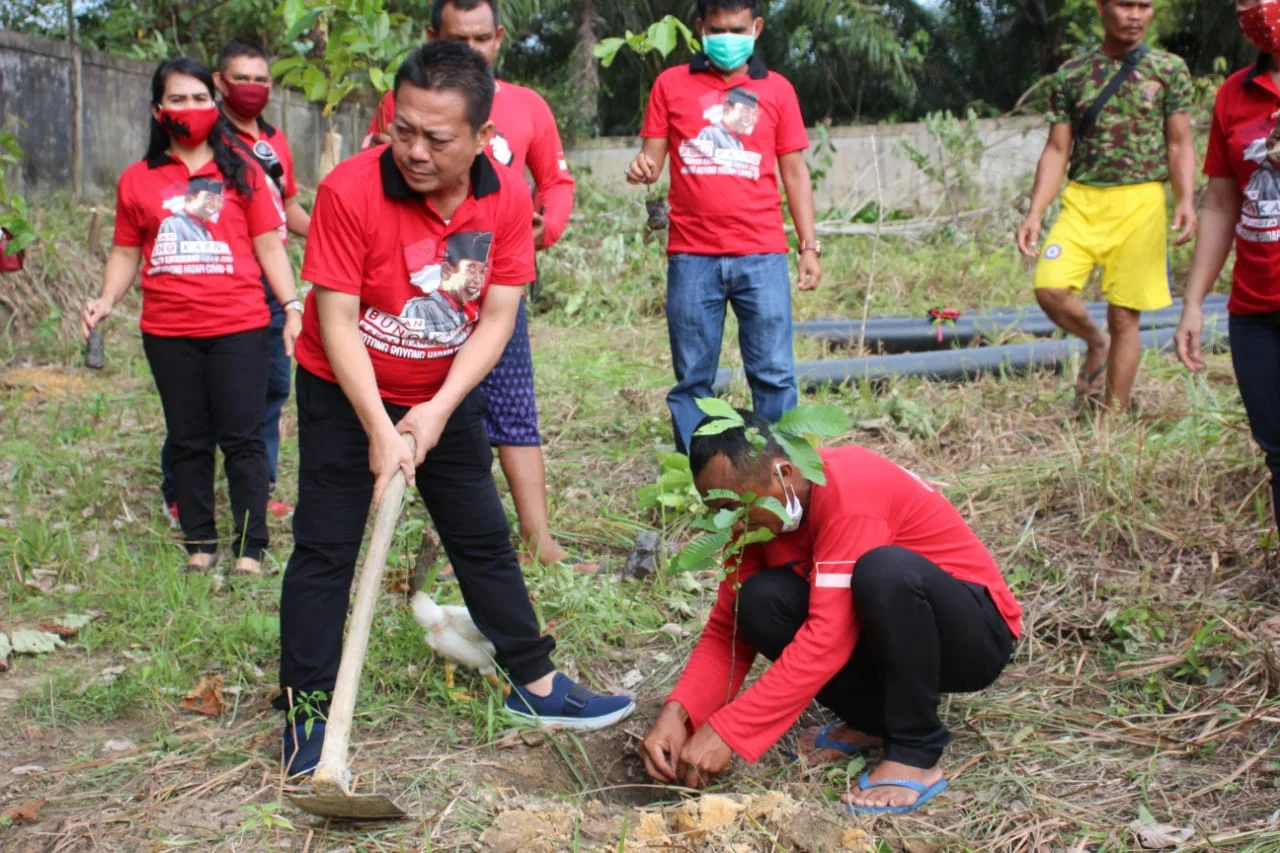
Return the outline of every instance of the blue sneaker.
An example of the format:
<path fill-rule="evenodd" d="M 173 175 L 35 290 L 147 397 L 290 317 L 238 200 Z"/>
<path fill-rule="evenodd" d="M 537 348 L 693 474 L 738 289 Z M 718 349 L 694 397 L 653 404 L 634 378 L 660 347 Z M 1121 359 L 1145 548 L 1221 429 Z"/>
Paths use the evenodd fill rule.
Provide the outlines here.
<path fill-rule="evenodd" d="M 628 717 L 635 709 L 635 703 L 627 696 L 594 694 L 561 673 L 555 673 L 551 693 L 545 697 L 538 697 L 521 686 L 514 686 L 504 706 L 508 714 L 541 726 L 559 726 L 567 729 L 594 730 L 610 726 Z"/>
<path fill-rule="evenodd" d="M 289 776 L 312 775 L 319 762 L 325 734 L 325 722 L 317 719 L 312 721 L 309 737 L 307 733 L 306 721 L 286 722 L 283 733 L 282 767 Z"/>

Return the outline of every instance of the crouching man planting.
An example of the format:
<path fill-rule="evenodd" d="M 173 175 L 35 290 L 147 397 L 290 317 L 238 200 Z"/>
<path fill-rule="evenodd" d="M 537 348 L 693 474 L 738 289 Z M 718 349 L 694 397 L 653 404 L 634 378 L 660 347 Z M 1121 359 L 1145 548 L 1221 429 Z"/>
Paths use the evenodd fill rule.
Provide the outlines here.
<path fill-rule="evenodd" d="M 978 691 L 992 684 L 1005 666 L 1021 629 L 1021 611 L 991 555 L 944 496 L 920 477 L 857 445 L 820 451 L 824 484 L 803 476 L 761 417 L 740 411 L 744 425 L 692 438 L 690 462 L 698 490 L 713 510 L 738 507 L 729 492 L 752 502 L 733 533 L 744 537 L 747 527 L 768 529 L 773 539 L 746 545 L 731 563 L 707 625 L 678 683 L 640 748 L 649 773 L 657 780 L 700 787 L 726 769 L 734 753 L 754 762 L 780 739 L 814 699 L 838 716 L 838 722 L 801 734 L 798 752 L 808 760 L 822 760 L 883 747 L 883 758 L 841 802 L 854 812 L 913 811 L 947 786 L 939 763 L 950 734 L 937 715 L 941 693 Z M 755 683 L 739 693 L 757 652 L 774 662 Z M 782 519 L 765 505 L 771 497 L 786 508 Z"/>

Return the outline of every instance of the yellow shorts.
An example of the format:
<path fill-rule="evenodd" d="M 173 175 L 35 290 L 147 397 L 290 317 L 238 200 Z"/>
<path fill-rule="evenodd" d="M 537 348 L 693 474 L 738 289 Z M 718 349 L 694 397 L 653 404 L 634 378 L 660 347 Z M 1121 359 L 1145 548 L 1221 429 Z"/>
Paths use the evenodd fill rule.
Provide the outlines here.
<path fill-rule="evenodd" d="M 1035 271 L 1035 287 L 1082 290 L 1095 266 L 1103 266 L 1102 293 L 1108 304 L 1140 311 L 1163 308 L 1172 304 L 1169 282 L 1166 203 L 1163 183 L 1151 182 L 1127 186 L 1101 188 L 1070 182 L 1062 195 L 1061 214 L 1045 239 Z"/>

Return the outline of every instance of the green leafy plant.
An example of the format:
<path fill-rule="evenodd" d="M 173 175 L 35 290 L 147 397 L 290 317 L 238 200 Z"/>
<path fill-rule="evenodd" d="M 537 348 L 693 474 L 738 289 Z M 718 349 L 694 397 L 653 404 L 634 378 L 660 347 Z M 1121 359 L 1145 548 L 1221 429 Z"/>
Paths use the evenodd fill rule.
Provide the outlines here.
<path fill-rule="evenodd" d="M 973 201 L 976 184 L 975 179 L 985 150 L 975 109 L 969 108 L 963 121 L 949 111 L 929 113 L 923 122 L 932 141 L 932 151 L 924 151 L 907 141 L 900 142 L 901 150 L 922 173 L 942 187 L 947 205 L 954 224 L 958 230 L 960 213 Z"/>
<path fill-rule="evenodd" d="M 245 815 L 241 828 L 246 833 L 256 832 L 261 836 L 276 830 L 294 831 L 294 826 L 290 820 L 279 812 L 283 809 L 281 802 L 272 802 L 261 804 L 251 804 L 240 807 L 239 811 Z"/>
<path fill-rule="evenodd" d="M 322 721 L 326 719 L 322 703 L 328 699 L 328 694 L 323 691 L 301 691 L 293 694 L 292 702 L 287 712 L 287 718 L 290 723 L 295 725 L 300 717 L 303 721 L 305 735 L 309 740 L 316 720 Z"/>
<path fill-rule="evenodd" d="M 37 239 L 39 235 L 31 221 L 29 207 L 23 195 L 10 191 L 8 183 L 8 173 L 20 165 L 23 155 L 23 151 L 16 135 L 9 133 L 0 133 L 0 226 L 12 235 L 5 247 L 5 254 L 12 255 L 20 251 Z"/>
<path fill-rule="evenodd" d="M 700 50 L 700 44 L 692 29 L 673 15 L 667 14 L 650 25 L 646 30 L 634 32 L 627 28 L 623 37 L 608 37 L 600 40 L 592 49 L 592 53 L 606 69 L 613 64 L 623 47 L 627 48 L 639 59 L 645 84 L 640 89 L 639 113 L 643 113 L 644 107 L 652 82 L 661 73 L 669 56 L 682 45 L 691 52 Z"/>
<path fill-rule="evenodd" d="M 687 544 L 675 558 L 673 565 L 677 571 L 699 571 L 719 567 L 724 578 L 729 566 L 736 565 L 742 551 L 750 545 L 769 541 L 774 537 L 768 529 L 747 526 L 740 535 L 735 535 L 735 528 L 749 518 L 752 509 L 761 508 L 784 520 L 787 516 L 784 508 L 776 498 L 747 492 L 741 494 L 723 490 L 711 490 L 705 499 L 731 501 L 732 505 L 695 519 L 691 524 L 703 534 Z M 784 414 L 771 429 L 772 436 L 804 478 L 819 485 L 826 484 L 823 462 L 814 445 L 817 438 L 841 435 L 850 429 L 850 418 L 844 410 L 832 405 L 800 406 Z M 764 450 L 768 440 L 755 427 L 747 427 L 741 415 L 728 402 L 713 398 L 696 400 L 697 406 L 712 419 L 696 430 L 695 435 L 713 435 L 737 428 L 745 428 L 748 440 L 758 452 Z"/>
<path fill-rule="evenodd" d="M 611 66 L 623 46 L 627 47 L 645 60 L 664 61 L 682 42 L 689 50 L 699 50 L 699 43 L 691 28 L 669 13 L 641 32 L 633 32 L 628 29 L 623 37 L 610 37 L 602 39 L 594 46 L 593 53 L 606 68 Z"/>
<path fill-rule="evenodd" d="M 290 45 L 295 55 L 283 57 L 274 63 L 272 71 L 283 84 L 298 87 L 308 101 L 321 103 L 332 131 L 336 110 L 352 95 L 364 92 L 381 95 L 391 88 L 397 68 L 415 42 L 415 26 L 408 16 L 387 11 L 382 0 L 336 0 L 326 3 L 309 3 L 305 0 L 284 0 L 283 15 L 286 31 L 283 41 Z"/>

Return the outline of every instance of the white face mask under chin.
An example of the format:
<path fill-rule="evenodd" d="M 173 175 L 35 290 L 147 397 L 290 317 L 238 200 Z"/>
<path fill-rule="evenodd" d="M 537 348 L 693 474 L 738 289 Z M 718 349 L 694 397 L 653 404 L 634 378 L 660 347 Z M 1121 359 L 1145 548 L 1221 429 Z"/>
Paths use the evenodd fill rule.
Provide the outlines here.
<path fill-rule="evenodd" d="M 803 507 L 800 503 L 795 489 L 784 479 L 779 465 L 775 465 L 775 470 L 783 487 L 784 494 L 787 499 L 785 509 L 788 519 L 784 521 L 780 529 L 782 533 L 790 533 L 798 529 L 803 517 Z"/>

